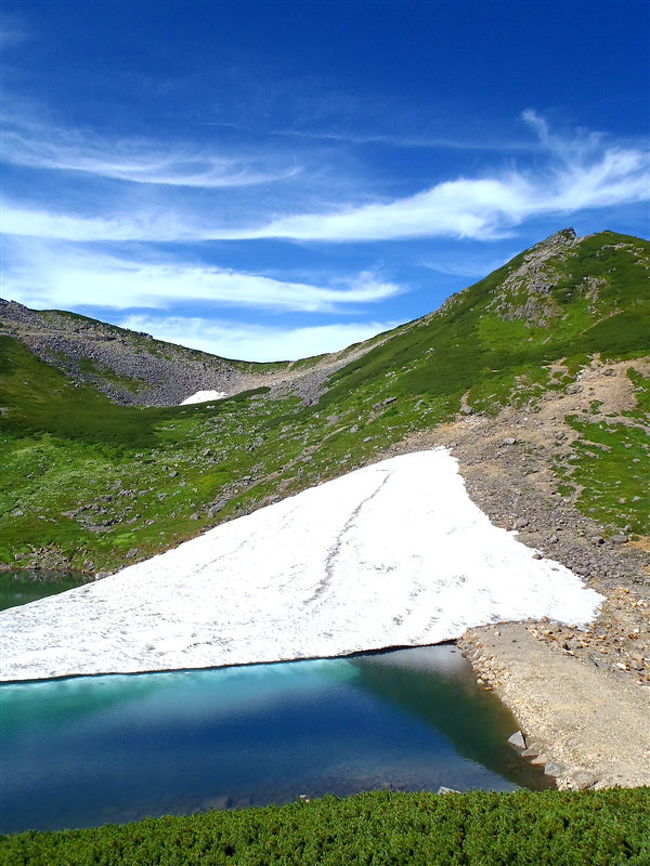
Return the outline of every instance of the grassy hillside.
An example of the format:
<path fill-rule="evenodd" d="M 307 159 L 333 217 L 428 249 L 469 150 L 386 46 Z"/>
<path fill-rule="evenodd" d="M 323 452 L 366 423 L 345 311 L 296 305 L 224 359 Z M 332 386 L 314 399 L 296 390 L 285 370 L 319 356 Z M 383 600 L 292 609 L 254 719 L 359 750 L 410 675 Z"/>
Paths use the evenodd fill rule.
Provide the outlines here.
<path fill-rule="evenodd" d="M 12 866 L 52 866 L 96 864 L 133 866 L 202 864 L 252 866 L 309 866 L 313 864 L 381 866 L 539 866 L 543 864 L 582 866 L 641 866 L 650 862 L 650 793 L 647 788 L 574 793 L 553 791 L 535 794 L 521 790 L 511 794 L 478 791 L 456 795 L 415 794 L 367 793 L 341 800 L 330 796 L 313 802 L 147 820 L 127 825 L 48 833 L 31 832 L 0 838 L 0 862 Z"/>
<path fill-rule="evenodd" d="M 264 388 L 211 404 L 165 408 L 118 406 L 94 388 L 71 380 L 59 369 L 40 360 L 16 339 L 0 336 L 0 563 L 34 561 L 98 572 L 146 557 L 221 521 L 364 464 L 410 432 L 430 429 L 460 412 L 497 413 L 503 405 L 527 406 L 532 413 L 543 392 L 566 389 L 590 360 L 629 360 L 650 354 L 650 243 L 607 231 L 578 241 L 565 231 L 522 254 L 494 273 L 450 299 L 439 311 L 394 330 L 385 339 L 369 341 L 368 351 L 330 376 L 327 390 L 315 405 L 306 405 L 296 396 L 275 396 Z M 625 421 L 574 417 L 571 422 L 581 434 L 565 489 L 568 494 L 578 483 L 583 491 L 579 505 L 612 528 L 629 523 L 635 531 L 648 533 L 647 502 L 634 498 L 643 477 L 638 455 L 646 456 L 642 415 L 648 382 L 633 373 L 640 403 Z M 608 446 L 587 462 L 579 450 L 583 440 Z M 315 357 L 291 366 L 309 375 L 322 361 Z"/>

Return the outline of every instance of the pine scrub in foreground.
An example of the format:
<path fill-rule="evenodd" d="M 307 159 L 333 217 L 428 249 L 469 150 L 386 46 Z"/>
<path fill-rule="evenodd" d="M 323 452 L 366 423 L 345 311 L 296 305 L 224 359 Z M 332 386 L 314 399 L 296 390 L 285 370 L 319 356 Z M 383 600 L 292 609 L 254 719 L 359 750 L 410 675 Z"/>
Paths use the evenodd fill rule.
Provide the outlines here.
<path fill-rule="evenodd" d="M 650 788 L 605 790 L 578 793 L 553 791 L 538 793 L 521 790 L 510 794 L 476 791 L 465 794 L 452 794 L 371 792 L 343 799 L 329 796 L 317 801 L 181 817 L 150 819 L 124 826 L 110 825 L 94 829 L 45 833 L 29 832 L 0 839 L 0 864 L 15 866 L 46 866 L 100 864 L 183 866 L 197 864 L 252 866 L 309 866 L 313 864 L 381 866 L 448 866 L 547 864 L 570 866 L 607 866 L 650 863 Z"/>

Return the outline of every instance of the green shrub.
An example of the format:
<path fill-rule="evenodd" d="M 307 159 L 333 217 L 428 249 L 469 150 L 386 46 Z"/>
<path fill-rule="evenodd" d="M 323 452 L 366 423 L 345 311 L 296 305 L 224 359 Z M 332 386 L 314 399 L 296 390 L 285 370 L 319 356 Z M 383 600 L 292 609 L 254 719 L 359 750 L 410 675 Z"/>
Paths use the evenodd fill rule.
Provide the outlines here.
<path fill-rule="evenodd" d="M 123 864 L 127 866 L 218 866 L 228 864 L 239 866 L 393 866 L 571 866 L 646 866 L 650 861 L 650 788 L 580 792 L 533 792 L 522 790 L 509 794 L 479 791 L 455 794 L 370 792 L 343 799 L 330 796 L 312 802 L 146 820 L 126 825 L 42 833 L 34 831 L 0 838 L 0 863 L 12 866 L 79 866 Z"/>

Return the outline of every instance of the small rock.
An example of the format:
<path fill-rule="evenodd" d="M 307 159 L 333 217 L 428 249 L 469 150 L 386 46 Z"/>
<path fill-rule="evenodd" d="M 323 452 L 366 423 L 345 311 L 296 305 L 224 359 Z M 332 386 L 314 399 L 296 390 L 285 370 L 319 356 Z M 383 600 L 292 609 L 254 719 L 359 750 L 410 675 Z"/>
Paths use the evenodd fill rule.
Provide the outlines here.
<path fill-rule="evenodd" d="M 521 751 L 526 749 L 526 742 L 523 733 L 519 730 L 514 733 L 508 738 L 508 743 L 517 749 Z"/>
<path fill-rule="evenodd" d="M 592 774 L 586 771 L 579 771 L 574 773 L 569 777 L 569 781 L 573 789 L 578 790 L 583 790 L 592 787 L 597 782 L 597 778 Z"/>
<path fill-rule="evenodd" d="M 544 770 L 544 774 L 550 776 L 557 777 L 563 774 L 567 770 L 566 766 L 562 764 L 549 761 L 545 766 Z"/>
<path fill-rule="evenodd" d="M 504 438 L 501 444 L 505 446 L 510 446 L 515 445 L 517 441 L 515 437 L 508 437 Z"/>
<path fill-rule="evenodd" d="M 111 572 L 105 571 L 101 571 L 96 573 L 94 579 L 98 580 L 111 576 Z"/>
<path fill-rule="evenodd" d="M 543 557 L 540 553 L 535 552 L 537 553 L 534 553 L 532 558 L 536 560 L 540 560 L 544 558 Z"/>
<path fill-rule="evenodd" d="M 396 402 L 397 398 L 398 397 L 392 396 L 387 398 L 383 401 L 383 405 L 387 406 L 395 402 Z"/>
<path fill-rule="evenodd" d="M 549 539 L 549 543 L 554 544 L 558 543 L 559 541 L 558 535 L 552 534 Z"/>
<path fill-rule="evenodd" d="M 134 558 L 139 552 L 139 548 L 132 548 L 127 552 L 126 557 L 128 559 Z"/>
<path fill-rule="evenodd" d="M 517 518 L 516 523 L 515 521 L 516 528 L 521 528 L 525 527 L 529 525 L 529 521 L 528 518 L 523 517 L 521 518 Z"/>
<path fill-rule="evenodd" d="M 440 786 L 437 791 L 437 794 L 460 794 L 461 791 L 444 786 Z"/>
<path fill-rule="evenodd" d="M 616 534 L 611 537 L 611 541 L 616 544 L 626 544 L 629 540 L 628 536 L 623 534 Z"/>
<path fill-rule="evenodd" d="M 601 545 L 605 543 L 605 539 L 603 537 L 599 536 L 592 536 L 590 539 L 591 544 L 596 545 Z"/>

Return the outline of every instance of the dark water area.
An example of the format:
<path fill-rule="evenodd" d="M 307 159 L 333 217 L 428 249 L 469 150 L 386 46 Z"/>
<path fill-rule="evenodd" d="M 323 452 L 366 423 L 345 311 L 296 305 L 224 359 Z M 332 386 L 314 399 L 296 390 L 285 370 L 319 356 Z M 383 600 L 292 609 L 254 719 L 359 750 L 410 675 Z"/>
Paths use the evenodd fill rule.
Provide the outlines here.
<path fill-rule="evenodd" d="M 78 574 L 65 573 L 40 570 L 13 570 L 0 573 L 0 610 L 24 604 L 88 583 L 89 577 Z"/>
<path fill-rule="evenodd" d="M 70 678 L 63 680 L 0 686 L 2 751 L 0 790 L 3 805 L 0 826 L 2 832 L 83 827 L 126 822 L 149 815 L 186 814 L 212 809 L 289 802 L 300 796 L 346 795 L 370 789 L 435 790 L 442 785 L 461 790 L 476 788 L 510 791 L 519 786 L 537 789 L 553 786 L 548 778 L 520 758 L 505 741 L 517 727 L 509 711 L 491 694 L 480 689 L 467 663 L 454 646 L 433 646 L 346 658 L 167 673 Z"/>

